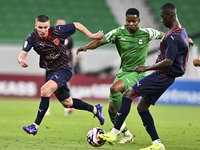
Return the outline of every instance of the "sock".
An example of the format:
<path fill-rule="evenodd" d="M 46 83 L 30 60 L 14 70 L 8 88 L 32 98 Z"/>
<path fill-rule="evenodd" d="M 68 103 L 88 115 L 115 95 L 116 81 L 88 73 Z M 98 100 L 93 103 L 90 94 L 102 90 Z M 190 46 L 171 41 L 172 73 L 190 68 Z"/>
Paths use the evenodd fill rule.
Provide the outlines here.
<path fill-rule="evenodd" d="M 128 136 L 132 135 L 129 130 L 127 130 L 124 132 L 124 136 Z"/>
<path fill-rule="evenodd" d="M 109 97 L 110 101 L 111 99 L 114 105 L 115 110 L 118 111 L 121 105 L 122 97 L 122 93 L 120 92 L 118 93 L 112 94 L 110 93 Z M 113 117 L 109 116 L 112 123 L 115 124 L 116 118 L 116 116 L 111 116 Z"/>
<path fill-rule="evenodd" d="M 73 102 L 73 104 L 71 108 L 79 109 L 82 110 L 86 110 L 93 113 L 94 112 L 96 107 L 94 109 L 94 106 L 87 103 L 81 100 L 76 98 L 72 98 Z"/>
<path fill-rule="evenodd" d="M 116 120 L 116 116 L 112 117 L 110 115 L 110 119 L 114 126 Z"/>
<path fill-rule="evenodd" d="M 147 111 L 141 112 L 139 112 L 139 114 L 143 122 L 143 124 L 146 130 L 150 136 L 152 140 L 153 141 L 159 139 L 157 132 L 155 128 L 154 122 L 152 117 L 148 109 Z"/>
<path fill-rule="evenodd" d="M 110 92 L 109 99 L 113 101 L 114 106 L 116 110 L 117 111 L 118 111 L 121 105 L 122 99 L 122 93 L 121 92 L 117 92 L 119 93 L 111 94 Z"/>
<path fill-rule="evenodd" d="M 38 126 L 35 122 L 33 123 L 35 126 L 37 130 L 39 128 L 39 124 Z"/>
<path fill-rule="evenodd" d="M 153 143 L 157 145 L 162 145 L 162 143 L 160 139 L 156 139 L 158 140 L 154 140 Z"/>
<path fill-rule="evenodd" d="M 93 107 L 93 114 L 97 114 L 97 107 Z"/>
<path fill-rule="evenodd" d="M 116 123 L 115 122 L 114 128 L 120 130 L 120 129 L 128 114 L 130 110 L 132 101 L 131 99 L 124 97 L 122 97 L 122 101 L 121 106 L 117 114 Z"/>
<path fill-rule="evenodd" d="M 128 131 L 129 131 L 127 127 L 126 127 L 124 131 L 123 129 L 122 133 L 124 133 L 125 136 L 125 132 Z"/>
<path fill-rule="evenodd" d="M 49 106 L 49 101 L 50 97 L 41 97 L 41 101 L 39 107 L 37 115 L 35 122 L 35 124 L 40 125 L 41 122 Z"/>
<path fill-rule="evenodd" d="M 114 136 L 117 137 L 119 130 L 114 128 L 111 130 L 111 134 L 112 132 Z"/>

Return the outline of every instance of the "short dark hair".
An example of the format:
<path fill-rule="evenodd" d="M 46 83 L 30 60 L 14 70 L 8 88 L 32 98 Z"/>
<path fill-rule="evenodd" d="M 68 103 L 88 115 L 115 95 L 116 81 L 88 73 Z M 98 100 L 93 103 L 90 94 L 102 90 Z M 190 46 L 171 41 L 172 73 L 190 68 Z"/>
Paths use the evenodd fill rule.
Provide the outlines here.
<path fill-rule="evenodd" d="M 176 14 L 177 12 L 175 5 L 171 3 L 167 3 L 165 4 L 159 9 L 162 10 L 168 13 Z"/>
<path fill-rule="evenodd" d="M 136 15 L 139 19 L 139 11 L 135 8 L 129 8 L 126 12 L 126 16 L 129 15 Z"/>
<path fill-rule="evenodd" d="M 50 20 L 48 16 L 43 14 L 39 15 L 38 15 L 35 20 L 35 22 L 39 21 L 40 22 L 46 22 Z"/>
<path fill-rule="evenodd" d="M 65 18 L 64 17 L 61 17 L 57 18 L 57 20 L 65 20 Z"/>

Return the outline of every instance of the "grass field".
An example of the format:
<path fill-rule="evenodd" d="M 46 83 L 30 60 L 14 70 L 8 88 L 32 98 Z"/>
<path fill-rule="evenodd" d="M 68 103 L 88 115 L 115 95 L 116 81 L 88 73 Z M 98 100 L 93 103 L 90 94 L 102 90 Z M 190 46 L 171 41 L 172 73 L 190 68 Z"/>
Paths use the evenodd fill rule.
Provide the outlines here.
<path fill-rule="evenodd" d="M 98 119 L 93 117 L 91 113 L 85 111 L 75 110 L 70 116 L 66 117 L 64 115 L 64 109 L 58 101 L 51 101 L 50 105 L 51 111 L 51 116 L 46 116 L 41 124 L 38 133 L 34 136 L 26 133 L 21 129 L 25 125 L 30 125 L 34 121 L 40 100 L 0 99 L 0 150 L 48 150 L 92 150 L 96 149 L 103 150 L 137 150 L 141 148 L 149 146 L 151 143 L 151 139 L 144 129 L 141 121 L 136 109 L 136 104 L 133 104 L 131 111 L 126 120 L 128 126 L 131 133 L 135 135 L 134 142 L 125 145 L 117 144 L 113 146 L 107 143 L 100 148 L 96 148 L 89 145 L 86 140 L 87 131 L 94 127 L 102 127 L 105 131 L 109 131 L 113 126 L 110 121 L 107 113 L 108 103 L 106 102 L 101 103 L 103 106 L 103 112 L 106 120 L 103 126 L 100 125 Z M 158 133 L 167 150 L 200 150 L 200 107 L 190 106 L 180 106 L 158 105 L 150 108 L 150 110 L 154 118 Z M 121 139 L 122 135 L 119 135 L 117 142 Z M 96 104 L 96 102 L 88 101 L 89 103 Z"/>

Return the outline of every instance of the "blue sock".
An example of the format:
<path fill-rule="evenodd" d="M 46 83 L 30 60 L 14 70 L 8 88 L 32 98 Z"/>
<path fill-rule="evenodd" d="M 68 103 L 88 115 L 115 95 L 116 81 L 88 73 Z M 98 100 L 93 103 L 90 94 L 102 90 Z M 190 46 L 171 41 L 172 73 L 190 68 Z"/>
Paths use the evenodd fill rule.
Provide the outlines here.
<path fill-rule="evenodd" d="M 91 112 L 93 112 L 94 106 L 89 104 L 85 102 L 80 99 L 74 98 L 72 98 L 73 102 L 72 108 L 83 110 L 87 110 Z"/>
<path fill-rule="evenodd" d="M 38 126 L 41 122 L 49 106 L 49 101 L 50 97 L 41 97 L 41 101 L 39 107 L 37 117 L 35 121 L 35 122 Z"/>
<path fill-rule="evenodd" d="M 139 112 L 139 114 L 143 122 L 143 124 L 146 130 L 150 136 L 152 140 L 153 141 L 159 139 L 157 132 L 155 128 L 154 122 L 152 117 L 148 109 L 147 111 L 141 112 Z"/>
<path fill-rule="evenodd" d="M 132 99 L 126 98 L 127 97 L 122 97 L 122 101 L 121 106 L 118 112 L 117 113 L 116 124 L 115 122 L 114 128 L 120 130 L 121 127 L 126 118 L 129 113 L 131 107 Z"/>

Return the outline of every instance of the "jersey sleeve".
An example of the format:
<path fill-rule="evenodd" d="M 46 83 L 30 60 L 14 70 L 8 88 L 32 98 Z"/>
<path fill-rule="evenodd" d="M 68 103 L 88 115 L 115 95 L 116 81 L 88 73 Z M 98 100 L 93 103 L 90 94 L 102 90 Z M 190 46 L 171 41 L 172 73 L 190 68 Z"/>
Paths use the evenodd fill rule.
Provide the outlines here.
<path fill-rule="evenodd" d="M 22 50 L 28 52 L 30 51 L 34 44 L 34 37 L 32 33 L 28 35 L 24 43 Z"/>
<path fill-rule="evenodd" d="M 72 37 L 69 37 L 66 39 L 65 40 L 66 49 L 69 50 L 73 48 L 73 42 Z"/>
<path fill-rule="evenodd" d="M 118 28 L 116 29 L 114 29 L 109 32 L 103 36 L 104 43 L 115 43 L 115 38 L 117 34 L 118 30 Z"/>
<path fill-rule="evenodd" d="M 70 24 L 60 25 L 54 26 L 54 28 L 58 30 L 60 34 L 63 38 L 66 38 L 70 36 L 75 33 L 76 29 L 74 24 L 72 23 L 68 23 Z"/>
<path fill-rule="evenodd" d="M 146 29 L 149 34 L 149 38 L 150 42 L 151 40 L 160 39 L 162 38 L 162 32 L 155 29 L 150 28 L 146 28 Z"/>
<path fill-rule="evenodd" d="M 166 45 L 165 58 L 169 58 L 174 60 L 176 56 L 178 53 L 178 44 L 173 34 L 173 36 L 171 35 L 169 35 L 166 40 L 167 44 Z"/>

